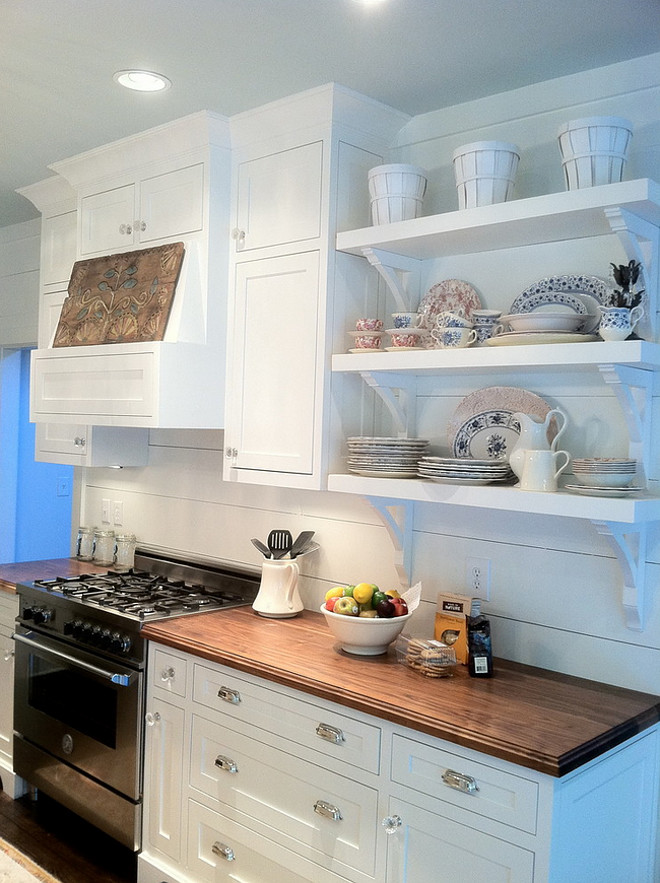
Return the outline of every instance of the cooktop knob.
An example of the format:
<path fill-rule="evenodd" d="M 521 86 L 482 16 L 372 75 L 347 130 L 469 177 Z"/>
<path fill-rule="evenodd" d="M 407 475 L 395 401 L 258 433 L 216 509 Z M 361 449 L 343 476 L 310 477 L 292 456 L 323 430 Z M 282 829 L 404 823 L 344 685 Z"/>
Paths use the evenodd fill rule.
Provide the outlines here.
<path fill-rule="evenodd" d="M 51 620 L 52 616 L 52 611 L 46 608 L 37 608 L 32 611 L 32 619 L 35 624 L 40 624 L 47 623 Z"/>
<path fill-rule="evenodd" d="M 131 641 L 129 637 L 118 632 L 113 632 L 109 647 L 112 651 L 118 653 L 128 653 L 131 648 Z"/>

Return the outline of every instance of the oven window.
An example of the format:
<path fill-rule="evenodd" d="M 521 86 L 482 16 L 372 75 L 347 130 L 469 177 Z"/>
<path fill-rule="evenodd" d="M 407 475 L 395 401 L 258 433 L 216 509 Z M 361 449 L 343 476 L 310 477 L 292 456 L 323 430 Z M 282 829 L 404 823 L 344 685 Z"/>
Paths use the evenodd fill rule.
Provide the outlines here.
<path fill-rule="evenodd" d="M 28 696 L 30 706 L 112 749 L 116 748 L 117 714 L 117 697 L 116 688 L 105 684 L 79 670 L 63 666 L 59 663 L 52 662 L 31 653 L 31 657 Z"/>

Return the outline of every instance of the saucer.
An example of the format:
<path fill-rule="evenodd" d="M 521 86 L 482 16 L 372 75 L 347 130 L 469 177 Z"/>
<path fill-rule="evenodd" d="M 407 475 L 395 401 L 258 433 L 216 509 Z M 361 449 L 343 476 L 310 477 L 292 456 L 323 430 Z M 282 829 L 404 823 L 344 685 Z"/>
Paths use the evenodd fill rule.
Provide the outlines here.
<path fill-rule="evenodd" d="M 349 353 L 372 353 L 370 354 L 377 353 L 385 351 L 381 348 L 366 348 L 353 348 L 348 350 Z"/>
<path fill-rule="evenodd" d="M 421 351 L 425 349 L 424 347 L 418 347 L 420 346 L 412 347 L 401 347 L 394 346 L 390 347 L 384 347 L 385 351 L 390 352 L 416 351 Z"/>
<path fill-rule="evenodd" d="M 640 486 L 612 487 L 591 487 L 584 485 L 567 485 L 563 488 L 572 493 L 595 497 L 625 497 L 644 492 L 645 488 Z"/>

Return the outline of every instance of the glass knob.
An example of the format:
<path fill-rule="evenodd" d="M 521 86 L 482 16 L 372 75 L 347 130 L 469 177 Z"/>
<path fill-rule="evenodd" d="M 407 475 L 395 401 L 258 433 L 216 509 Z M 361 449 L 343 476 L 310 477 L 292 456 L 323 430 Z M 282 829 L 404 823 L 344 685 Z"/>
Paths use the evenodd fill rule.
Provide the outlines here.
<path fill-rule="evenodd" d="M 388 835 L 396 834 L 398 828 L 402 826 L 402 819 L 397 815 L 393 815 L 387 817 L 382 820 L 382 824 L 385 828 Z"/>

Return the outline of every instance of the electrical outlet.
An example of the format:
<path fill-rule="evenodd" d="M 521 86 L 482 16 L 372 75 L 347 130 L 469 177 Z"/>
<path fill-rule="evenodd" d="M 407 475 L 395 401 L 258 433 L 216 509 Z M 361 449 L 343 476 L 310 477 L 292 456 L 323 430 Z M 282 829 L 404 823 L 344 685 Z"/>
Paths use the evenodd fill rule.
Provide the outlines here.
<path fill-rule="evenodd" d="M 113 524 L 120 527 L 123 523 L 123 501 L 113 501 L 112 506 Z"/>
<path fill-rule="evenodd" d="M 105 497 L 102 501 L 102 515 L 101 519 L 103 523 L 109 524 L 111 520 L 111 500 Z"/>
<path fill-rule="evenodd" d="M 66 476 L 60 476 L 57 480 L 57 496 L 61 496 L 63 497 L 70 496 L 71 489 L 70 488 L 70 479 Z"/>
<path fill-rule="evenodd" d="M 471 597 L 478 598 L 484 601 L 490 601 L 491 579 L 491 560 L 486 558 L 468 557 L 466 560 L 466 572 L 465 577 L 468 593 Z"/>

